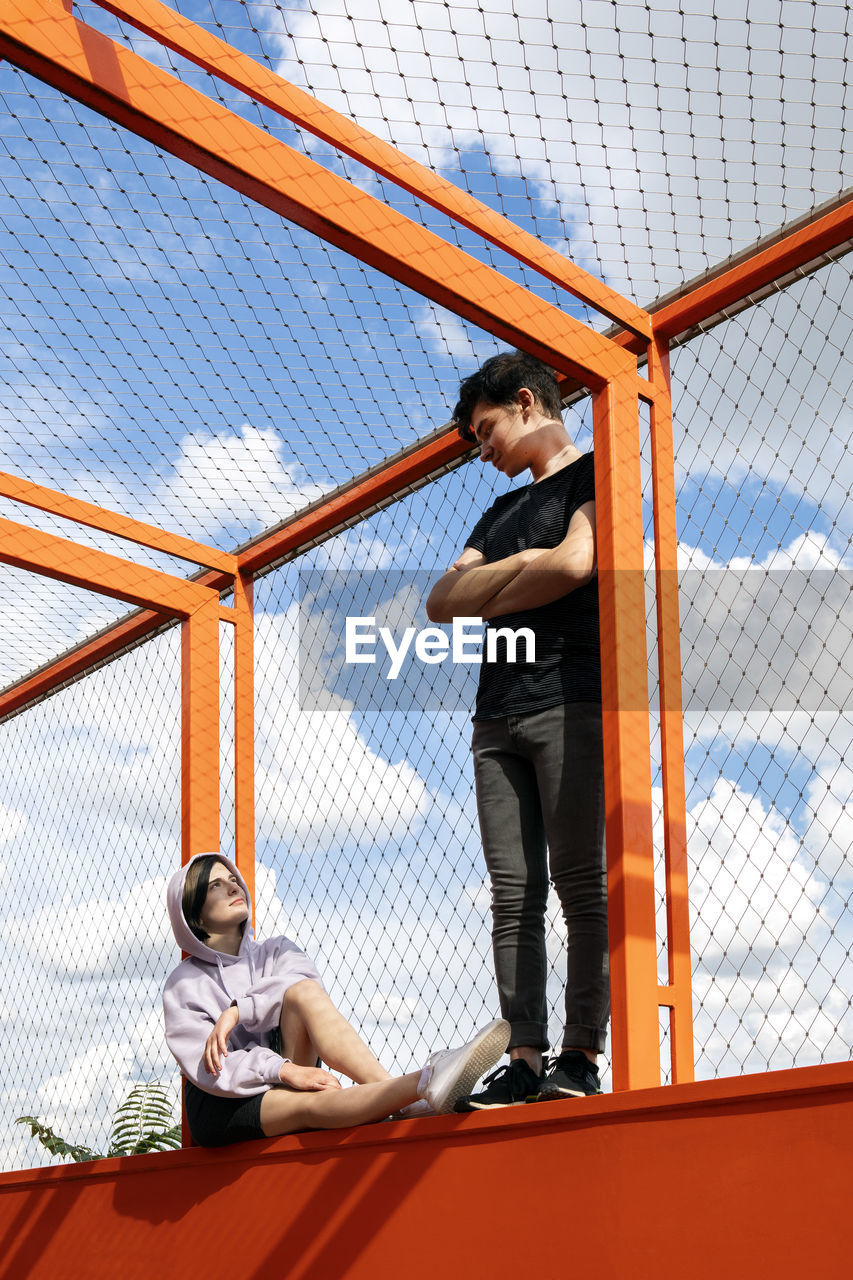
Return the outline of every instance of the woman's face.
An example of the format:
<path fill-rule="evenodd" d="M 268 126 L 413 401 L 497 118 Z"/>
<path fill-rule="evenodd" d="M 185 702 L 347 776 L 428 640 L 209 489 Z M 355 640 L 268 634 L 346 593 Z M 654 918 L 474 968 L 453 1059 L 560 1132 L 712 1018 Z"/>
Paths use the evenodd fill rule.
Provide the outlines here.
<path fill-rule="evenodd" d="M 200 914 L 200 921 L 205 932 L 210 935 L 221 935 L 230 931 L 244 922 L 249 914 L 248 904 L 243 890 L 234 873 L 223 863 L 217 862 L 212 866 L 206 898 Z"/>

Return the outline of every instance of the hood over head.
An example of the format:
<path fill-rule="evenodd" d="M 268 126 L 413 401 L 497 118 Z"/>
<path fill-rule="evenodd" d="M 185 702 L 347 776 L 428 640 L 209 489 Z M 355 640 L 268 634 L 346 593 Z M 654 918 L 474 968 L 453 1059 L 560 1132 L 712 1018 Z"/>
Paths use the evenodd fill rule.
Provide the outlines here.
<path fill-rule="evenodd" d="M 233 963 L 239 958 L 218 952 L 201 941 L 191 930 L 183 912 L 183 894 L 185 881 L 190 867 L 200 858 L 213 857 L 229 869 L 236 877 L 244 893 L 251 912 L 252 904 L 247 885 L 233 861 L 217 851 L 197 853 L 171 877 L 167 890 L 167 906 L 174 936 L 181 949 L 197 959 L 213 964 Z M 251 922 L 247 919 L 243 932 L 242 952 L 245 942 L 253 937 Z"/>

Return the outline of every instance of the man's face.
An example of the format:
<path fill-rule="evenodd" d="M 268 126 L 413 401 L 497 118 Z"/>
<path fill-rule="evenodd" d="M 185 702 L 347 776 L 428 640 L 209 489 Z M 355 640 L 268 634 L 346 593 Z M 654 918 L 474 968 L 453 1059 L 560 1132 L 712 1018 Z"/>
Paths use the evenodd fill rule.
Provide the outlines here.
<path fill-rule="evenodd" d="M 528 465 L 525 443 L 529 434 L 520 405 L 516 403 L 511 405 L 497 405 L 481 400 L 476 405 L 471 415 L 471 428 L 480 447 L 480 457 L 483 462 L 490 462 L 498 470 L 512 478 L 524 471 Z"/>

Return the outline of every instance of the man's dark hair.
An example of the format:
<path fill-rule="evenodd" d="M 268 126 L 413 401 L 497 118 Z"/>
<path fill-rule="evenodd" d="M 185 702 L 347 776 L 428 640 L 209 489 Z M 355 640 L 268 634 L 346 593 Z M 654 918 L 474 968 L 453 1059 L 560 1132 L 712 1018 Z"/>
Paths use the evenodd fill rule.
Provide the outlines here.
<path fill-rule="evenodd" d="M 556 421 L 561 418 L 562 405 L 558 382 L 554 371 L 542 361 L 520 350 L 498 354 L 488 359 L 477 372 L 464 379 L 460 385 L 458 401 L 453 416 L 459 435 L 465 440 L 476 443 L 476 438 L 471 427 L 471 416 L 478 402 L 484 401 L 492 405 L 507 406 L 515 403 L 519 390 L 525 386 L 532 392 L 544 413 Z"/>
<path fill-rule="evenodd" d="M 208 892 L 211 870 L 216 863 L 221 862 L 219 855 L 212 854 L 196 859 L 192 864 L 185 878 L 182 899 L 182 911 L 187 924 L 194 935 L 202 942 L 206 942 L 209 935 L 202 927 L 200 917 Z"/>

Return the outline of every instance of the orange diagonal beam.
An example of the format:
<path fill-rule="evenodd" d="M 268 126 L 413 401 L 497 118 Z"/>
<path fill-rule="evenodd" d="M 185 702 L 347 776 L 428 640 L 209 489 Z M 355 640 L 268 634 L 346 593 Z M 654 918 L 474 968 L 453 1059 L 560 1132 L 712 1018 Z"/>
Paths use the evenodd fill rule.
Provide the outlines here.
<path fill-rule="evenodd" d="M 390 180 L 537 271 L 584 302 L 648 340 L 652 334 L 649 314 L 506 218 L 348 118 L 340 114 L 157 0 L 94 0 L 100 6 L 207 71 Z"/>
<path fill-rule="evenodd" d="M 218 595 L 203 586 L 55 536 L 0 517 L 0 561 L 15 567 L 34 571 L 42 575 L 134 604 L 186 618 L 213 599 L 218 603 Z"/>
<path fill-rule="evenodd" d="M 0 55 L 97 111 L 500 338 L 526 350 L 596 390 L 633 365 L 630 357 L 612 342 L 399 213 L 68 14 L 59 4 L 45 5 L 44 0 L 5 0 L 0 23 Z"/>
<path fill-rule="evenodd" d="M 419 483 L 437 467 L 453 460 L 470 447 L 454 432 L 419 443 L 403 455 L 352 481 L 327 499 L 252 540 L 238 555 L 241 573 L 247 576 L 306 546 L 347 520 Z M 114 623 L 0 692 L 0 719 L 16 713 L 42 696 L 155 633 L 163 624 L 162 614 L 148 610 L 141 610 Z M 194 579 L 199 585 L 222 592 L 232 585 L 232 577 L 210 569 Z"/>
<path fill-rule="evenodd" d="M 0 495 L 27 505 L 120 537 L 155 550 L 233 575 L 237 573 L 237 561 L 235 556 L 114 512 L 4 472 L 0 472 Z"/>

